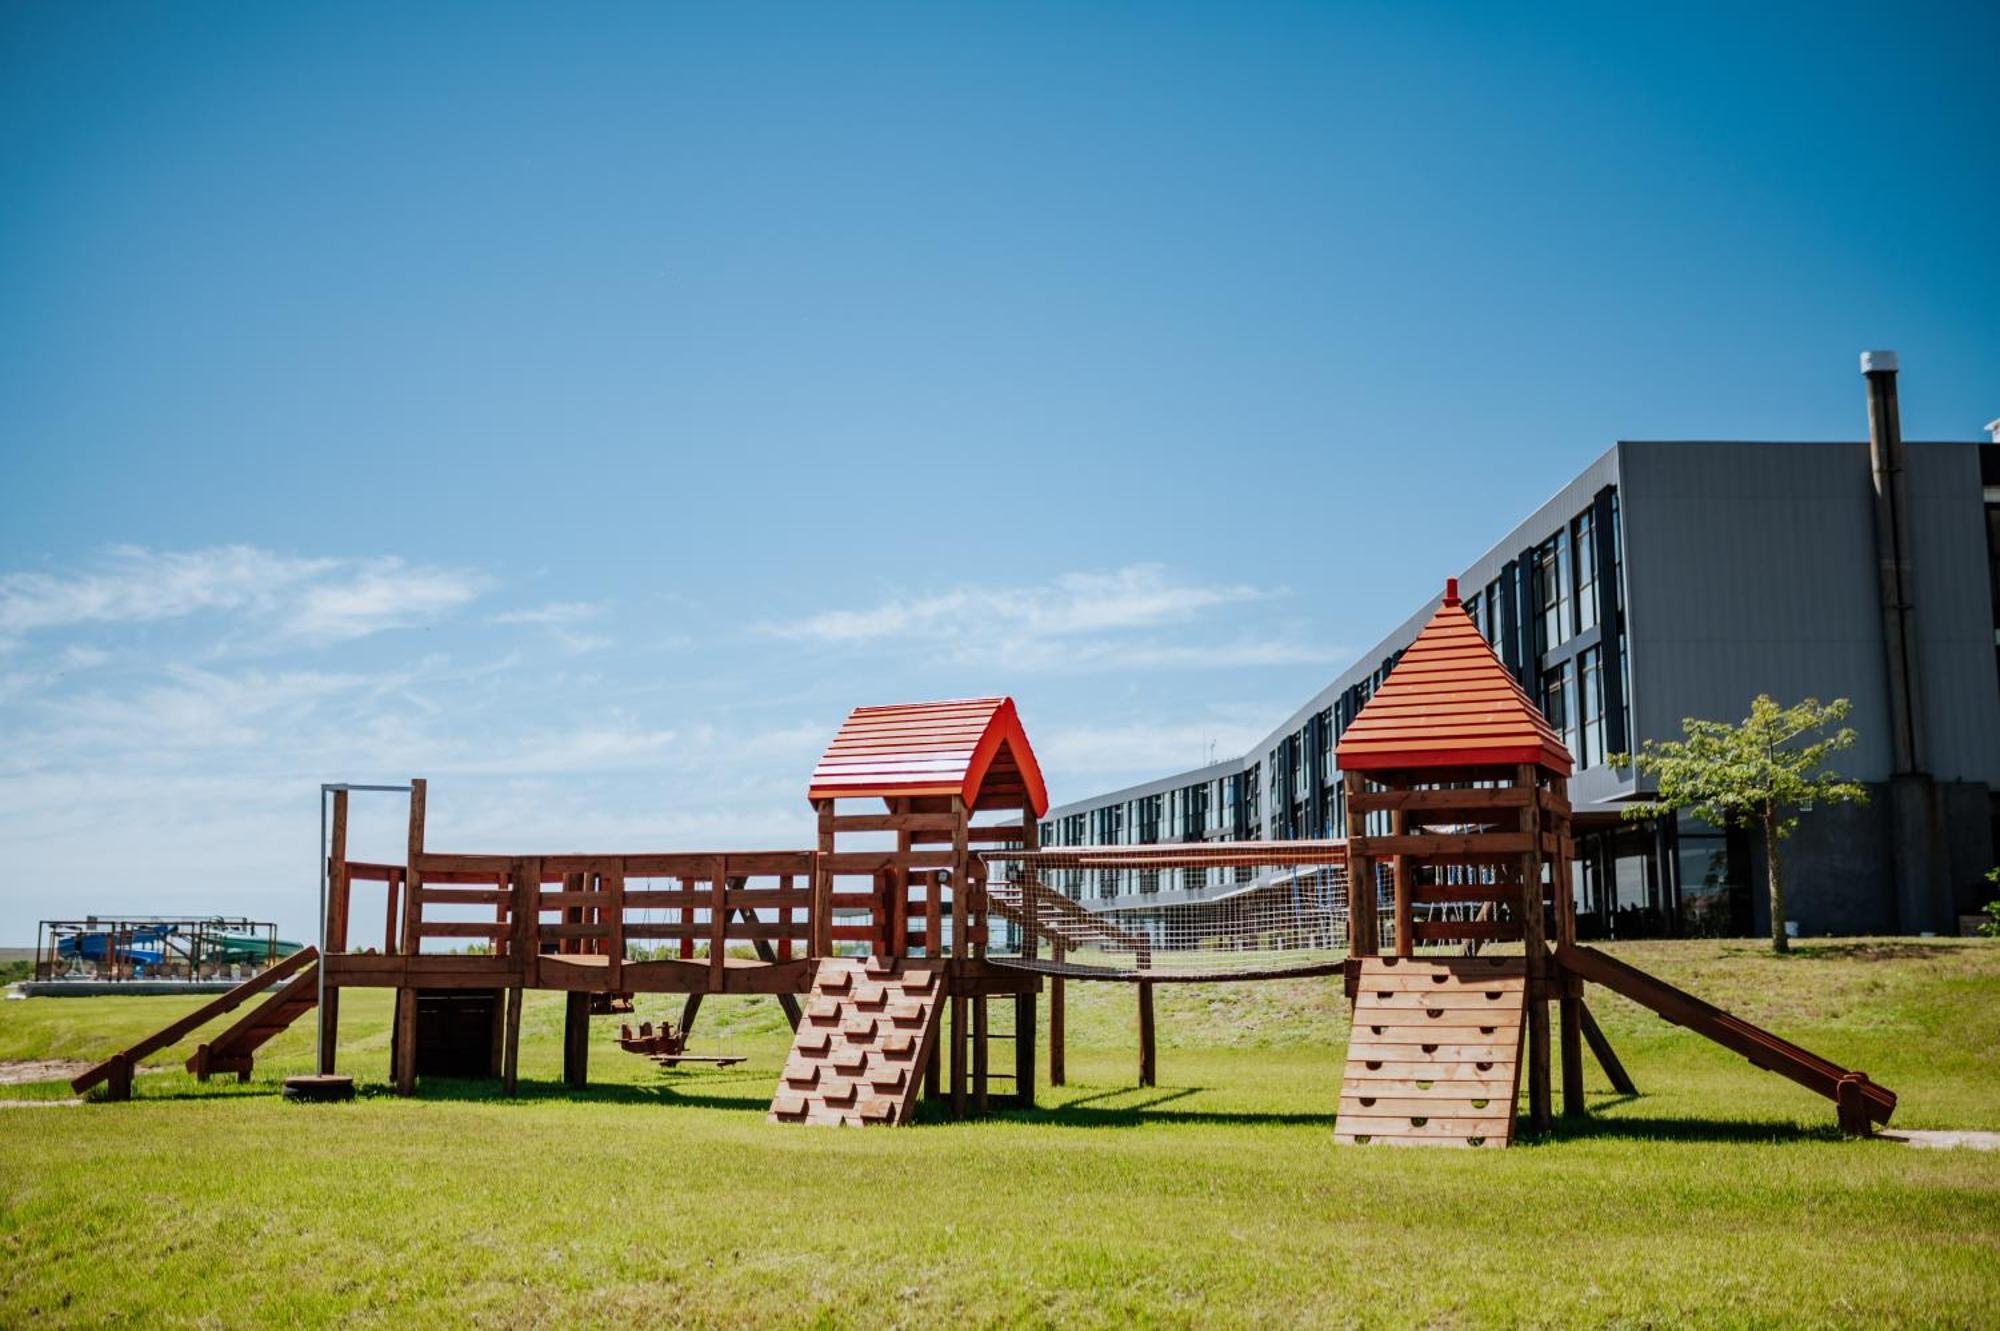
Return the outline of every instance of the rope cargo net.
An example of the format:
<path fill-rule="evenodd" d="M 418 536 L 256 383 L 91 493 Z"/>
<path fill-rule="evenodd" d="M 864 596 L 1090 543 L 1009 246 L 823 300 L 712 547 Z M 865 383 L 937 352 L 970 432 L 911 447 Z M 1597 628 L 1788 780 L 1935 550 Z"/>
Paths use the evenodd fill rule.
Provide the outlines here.
<path fill-rule="evenodd" d="M 1135 845 L 984 852 L 990 927 L 987 960 L 1020 969 L 1088 979 L 1173 981 L 1240 980 L 1332 973 L 1349 953 L 1349 911 L 1344 841 Z M 1378 874 L 1378 921 L 1390 918 L 1383 878 Z"/>

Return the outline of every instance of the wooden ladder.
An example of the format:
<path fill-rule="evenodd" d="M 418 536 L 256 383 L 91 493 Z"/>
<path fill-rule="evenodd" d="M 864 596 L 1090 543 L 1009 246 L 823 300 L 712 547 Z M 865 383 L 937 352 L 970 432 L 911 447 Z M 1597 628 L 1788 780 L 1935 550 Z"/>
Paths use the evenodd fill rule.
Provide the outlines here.
<path fill-rule="evenodd" d="M 1502 1147 L 1512 1142 L 1527 986 L 1524 957 L 1435 958 L 1366 958 L 1361 965 L 1335 1132 L 1338 1143 Z"/>
<path fill-rule="evenodd" d="M 813 986 L 768 1117 L 775 1122 L 839 1125 L 906 1123 L 913 1116 L 929 1054 L 936 1040 L 944 988 L 941 964 L 935 961 L 828 958 L 818 962 Z"/>

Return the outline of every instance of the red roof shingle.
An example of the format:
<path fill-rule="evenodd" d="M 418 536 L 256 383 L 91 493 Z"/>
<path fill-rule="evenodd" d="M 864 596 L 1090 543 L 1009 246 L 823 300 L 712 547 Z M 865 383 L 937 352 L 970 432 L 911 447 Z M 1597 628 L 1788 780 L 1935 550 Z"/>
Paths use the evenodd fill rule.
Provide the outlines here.
<path fill-rule="evenodd" d="M 1039 768 L 1010 697 L 855 708 L 813 771 L 808 799 L 960 795 L 969 809 L 1018 806 L 1025 800 L 1038 818 L 1047 808 L 1047 796 Z"/>
<path fill-rule="evenodd" d="M 1336 749 L 1336 764 L 1344 771 L 1534 763 L 1565 777 L 1572 771 L 1572 757 L 1543 715 L 1489 645 L 1459 601 L 1454 578 L 1435 614 L 1400 658 L 1386 680 L 1342 734 Z"/>

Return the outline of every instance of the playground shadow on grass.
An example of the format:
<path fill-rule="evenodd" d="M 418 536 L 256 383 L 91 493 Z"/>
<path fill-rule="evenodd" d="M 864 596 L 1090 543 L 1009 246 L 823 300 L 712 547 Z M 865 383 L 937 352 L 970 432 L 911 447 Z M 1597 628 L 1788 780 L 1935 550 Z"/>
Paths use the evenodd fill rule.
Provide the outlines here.
<path fill-rule="evenodd" d="M 1517 1145 L 1554 1145 L 1566 1142 L 1596 1140 L 1747 1144 L 1780 1144 L 1798 1142 L 1836 1142 L 1844 1139 L 1836 1125 L 1804 1126 L 1794 1122 L 1773 1120 L 1728 1120 L 1639 1116 L 1602 1116 L 1594 1114 L 1575 1118 L 1557 1117 L 1551 1132 L 1541 1137 L 1527 1136 L 1524 1126 L 1516 1135 Z"/>
<path fill-rule="evenodd" d="M 1182 1109 L 1165 1107 L 1212 1088 L 1191 1086 L 1167 1088 L 1112 1087 L 1053 1105 L 1040 1105 L 1033 1109 L 1002 1109 L 993 1116 L 1008 1121 L 1086 1129 L 1110 1129 L 1168 1125 L 1226 1126 L 1331 1126 L 1332 1111 L 1301 1112 Z M 1126 1100 L 1126 1103 L 1106 1104 L 1106 1100 Z"/>
<path fill-rule="evenodd" d="M 770 1109 L 773 1079 L 766 1073 L 706 1073 L 652 1083 L 604 1082 L 574 1090 L 559 1081 L 519 1081 L 516 1096 L 508 1097 L 497 1080 L 427 1079 L 420 1084 L 419 1096 L 434 1100 L 501 1103 L 567 1103 L 707 1108 L 765 1115 Z M 388 1087 L 363 1088 L 362 1094 L 393 1094 Z"/>

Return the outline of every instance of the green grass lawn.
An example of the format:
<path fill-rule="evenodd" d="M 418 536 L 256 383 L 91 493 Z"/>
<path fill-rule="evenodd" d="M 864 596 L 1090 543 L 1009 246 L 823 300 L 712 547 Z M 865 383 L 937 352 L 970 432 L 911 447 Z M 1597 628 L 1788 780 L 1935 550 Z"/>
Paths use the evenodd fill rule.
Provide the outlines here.
<path fill-rule="evenodd" d="M 2000 1319 L 2000 1155 L 1840 1140 L 1829 1104 L 1603 991 L 1590 999 L 1643 1094 L 1622 1100 L 1589 1068 L 1593 1118 L 1505 1153 L 1334 1147 L 1330 1130 L 1347 1020 L 1335 980 L 1161 990 L 1161 1086 L 1136 1090 L 1130 988 L 1072 985 L 1070 1085 L 1042 1091 L 1036 1111 L 893 1130 L 810 1130 L 763 1120 L 788 1033 L 770 1000 L 710 1001 L 695 1045 L 750 1057 L 733 1070 L 667 1072 L 617 1050 L 600 1018 L 588 1093 L 560 1089 L 560 997 L 536 994 L 525 1011 L 521 1098 L 506 1102 L 484 1084 L 433 1082 L 409 1102 L 385 1094 L 388 994 L 350 992 L 340 1057 L 364 1090 L 349 1106 L 286 1105 L 275 1083 L 311 1062 L 307 1022 L 272 1044 L 252 1083 L 197 1085 L 165 1054 L 128 1104 L 0 1108 L 0 1326 L 279 1323 L 421 1326 L 1220 1324 L 1399 1326 L 1990 1325 Z M 1607 949 L 1896 1089 L 1898 1126 L 2000 1130 L 2000 942 L 1860 939 L 1807 945 L 1781 960 L 1746 942 L 1653 943 Z M 0 1003 L 0 1060 L 97 1057 L 184 1011 L 191 999 L 105 998 Z M 0 1087 L 12 1099 L 67 1096 L 58 1084 Z M 674 1001 L 641 998 L 641 1018 L 666 1015 Z"/>

